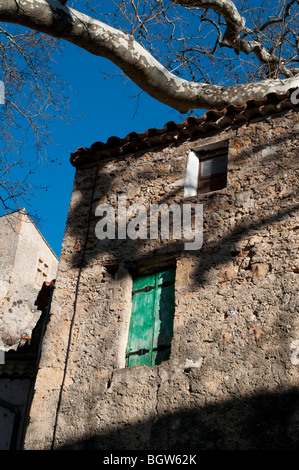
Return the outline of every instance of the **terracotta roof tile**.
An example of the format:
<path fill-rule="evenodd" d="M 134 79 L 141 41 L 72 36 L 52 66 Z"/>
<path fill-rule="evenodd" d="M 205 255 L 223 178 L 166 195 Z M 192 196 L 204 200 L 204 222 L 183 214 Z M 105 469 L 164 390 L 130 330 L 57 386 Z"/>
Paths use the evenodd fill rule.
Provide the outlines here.
<path fill-rule="evenodd" d="M 291 109 L 299 109 L 299 106 L 291 103 L 290 96 L 294 89 L 290 89 L 287 93 L 281 94 L 271 93 L 261 100 L 249 100 L 241 106 L 229 105 L 221 111 L 215 110 L 207 111 L 202 117 L 189 116 L 181 123 L 177 123 L 173 121 L 167 122 L 162 129 L 150 128 L 142 133 L 132 132 L 123 138 L 112 136 L 108 139 L 106 143 L 100 142 L 96 142 L 89 148 L 81 147 L 71 154 L 71 162 L 74 167 L 81 168 L 97 162 L 104 159 L 125 155 L 129 153 L 147 150 L 159 146 L 163 147 L 173 142 L 178 142 L 198 137 L 222 130 L 231 126 L 237 126 L 245 124 L 251 121 L 282 112 Z"/>

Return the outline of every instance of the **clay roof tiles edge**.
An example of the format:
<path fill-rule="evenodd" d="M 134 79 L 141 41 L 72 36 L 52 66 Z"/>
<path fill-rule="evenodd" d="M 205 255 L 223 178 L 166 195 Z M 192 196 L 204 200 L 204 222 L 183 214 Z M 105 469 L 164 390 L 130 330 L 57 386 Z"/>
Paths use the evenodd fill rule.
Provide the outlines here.
<path fill-rule="evenodd" d="M 290 97 L 294 89 L 290 89 L 285 94 L 270 93 L 261 100 L 250 100 L 239 106 L 233 105 L 229 105 L 222 110 L 210 110 L 204 113 L 202 117 L 189 116 L 182 122 L 168 121 L 162 129 L 150 128 L 142 133 L 133 131 L 123 138 L 115 136 L 109 137 L 106 143 L 102 142 L 96 142 L 92 144 L 90 148 L 81 147 L 71 154 L 71 164 L 77 168 L 82 168 L 95 163 L 100 160 L 121 156 L 131 153 L 150 149 L 154 147 L 167 145 L 170 143 L 194 138 L 215 131 L 220 131 L 231 126 L 242 125 L 256 119 L 265 117 L 291 109 L 298 109 L 299 107 L 291 102 Z"/>

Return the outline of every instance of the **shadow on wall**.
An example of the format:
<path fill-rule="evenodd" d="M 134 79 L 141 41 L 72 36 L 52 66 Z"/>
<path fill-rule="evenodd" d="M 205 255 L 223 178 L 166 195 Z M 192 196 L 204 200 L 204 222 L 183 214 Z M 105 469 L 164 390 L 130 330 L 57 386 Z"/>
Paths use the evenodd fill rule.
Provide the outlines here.
<path fill-rule="evenodd" d="M 77 185 L 82 194 L 82 198 L 73 207 L 69 214 L 68 229 L 71 238 L 78 241 L 74 244 L 71 262 L 73 268 L 85 267 L 106 258 L 109 252 L 109 262 L 104 261 L 103 265 L 109 267 L 109 263 L 118 265 L 124 260 L 127 267 L 137 266 L 140 262 L 144 264 L 147 258 L 153 260 L 153 256 L 157 257 L 164 256 L 166 260 L 171 256 L 178 256 L 184 252 L 184 243 L 180 240 L 171 240 L 161 246 L 152 247 L 151 240 L 132 239 L 120 240 L 97 240 L 95 233 L 95 227 L 100 218 L 95 216 L 95 210 L 105 196 L 113 193 L 115 197 L 126 192 L 126 188 L 116 185 L 119 176 L 117 170 L 113 173 L 102 172 L 98 173 L 101 167 L 105 167 L 105 162 L 100 162 L 89 169 L 77 170 L 77 175 L 81 180 Z M 231 210 L 235 205 L 235 190 L 228 187 L 228 191 L 211 193 L 193 198 L 188 202 L 204 204 L 203 237 L 204 243 L 200 252 L 204 254 L 212 248 L 214 253 L 218 252 L 220 256 L 212 262 L 206 261 L 205 270 L 209 270 L 212 264 L 220 264 L 231 260 L 231 253 L 235 248 L 235 244 L 260 229 L 270 226 L 284 217 L 286 213 L 295 214 L 299 205 L 295 203 L 298 189 L 297 184 L 293 184 L 293 191 L 287 196 L 277 197 L 277 204 L 263 205 L 263 210 L 253 210 L 249 213 L 244 213 L 241 218 L 236 221 L 236 225 L 225 232 L 212 243 L 205 242 L 219 225 L 219 213 L 209 213 L 211 208 L 215 208 L 226 200 Z M 295 155 L 294 161 L 284 160 L 284 168 L 278 165 L 274 173 L 271 167 L 271 155 L 263 157 L 262 166 L 266 172 L 263 176 L 264 182 L 259 180 L 259 174 L 254 173 L 247 182 L 248 191 L 252 191 L 255 184 L 260 192 L 260 197 L 265 197 L 265 191 L 277 183 L 277 177 L 290 170 L 294 170 Z M 180 186 L 160 197 L 159 204 L 171 204 L 182 189 Z M 287 134 L 279 135 L 272 139 L 271 146 L 284 145 L 284 140 L 288 138 Z M 230 159 L 231 163 L 248 159 L 248 153 L 245 149 L 237 156 Z M 268 146 L 269 141 L 251 149 L 250 158 L 254 158 L 255 153 Z M 148 176 L 141 173 L 135 177 L 140 181 Z M 206 215 L 209 214 L 209 227 L 206 222 Z M 136 159 L 141 155 L 137 154 L 131 157 Z M 192 252 L 192 255 L 201 254 Z M 123 170 L 119 170 L 121 175 Z"/>
<path fill-rule="evenodd" d="M 242 398 L 237 398 L 225 401 L 220 404 L 212 404 L 202 408 L 183 410 L 170 414 L 166 414 L 158 419 L 134 424 L 127 424 L 109 433 L 100 434 L 56 448 L 56 450 L 139 450 L 152 451 L 159 450 L 180 452 L 208 450 L 299 450 L 299 389 L 295 388 L 287 391 L 278 391 Z"/>
<path fill-rule="evenodd" d="M 214 240 L 205 242 L 214 232 L 217 225 L 217 213 L 209 215 L 209 227 L 206 220 L 206 215 L 214 204 L 216 208 L 221 198 L 227 199 L 229 206 L 234 207 L 234 193 L 209 193 L 205 199 L 199 198 L 196 202 L 204 204 L 203 237 L 203 245 L 199 252 L 184 251 L 184 243 L 180 240 L 170 240 L 160 246 L 151 247 L 152 240 L 130 239 L 128 237 L 124 240 L 97 240 L 95 233 L 95 227 L 99 218 L 95 216 L 95 210 L 101 197 L 111 189 L 112 183 L 108 175 L 100 176 L 101 188 L 97 188 L 99 181 L 97 175 L 97 167 L 90 170 L 90 180 L 93 180 L 94 187 L 80 188 L 83 195 L 82 200 L 70 211 L 68 224 L 68 228 L 71 238 L 80 240 L 80 243 L 74 245 L 71 260 L 71 267 L 81 269 L 103 260 L 103 265 L 109 269 L 110 265 L 116 269 L 123 261 L 129 270 L 138 272 L 138 267 L 145 266 L 149 263 L 154 267 L 154 260 L 164 260 L 164 266 L 186 253 L 201 261 L 193 273 L 191 288 L 202 283 L 206 273 L 213 267 L 221 266 L 225 263 L 232 261 L 236 250 L 236 246 L 240 241 L 257 234 L 260 230 L 269 228 L 289 216 L 295 218 L 298 212 L 299 206 L 296 199 L 298 189 L 296 184 L 288 196 L 281 200 L 277 197 L 277 207 L 273 203 L 268 208 L 264 203 L 263 210 L 257 209 L 248 214 L 246 212 L 236 224 Z M 161 199 L 160 204 L 166 203 L 176 197 L 176 190 Z M 267 186 L 275 185 L 275 175 L 271 174 L 267 180 Z M 285 171 L 289 168 L 286 162 Z"/>

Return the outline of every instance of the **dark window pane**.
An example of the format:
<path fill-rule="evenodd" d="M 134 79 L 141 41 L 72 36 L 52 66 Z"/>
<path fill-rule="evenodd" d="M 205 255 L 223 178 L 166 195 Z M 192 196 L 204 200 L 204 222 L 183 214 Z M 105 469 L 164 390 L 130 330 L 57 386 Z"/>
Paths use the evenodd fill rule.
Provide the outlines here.
<path fill-rule="evenodd" d="M 213 169 L 213 173 L 221 173 L 226 171 L 227 167 L 227 160 L 226 156 L 220 156 L 222 157 L 215 158 L 214 161 Z"/>

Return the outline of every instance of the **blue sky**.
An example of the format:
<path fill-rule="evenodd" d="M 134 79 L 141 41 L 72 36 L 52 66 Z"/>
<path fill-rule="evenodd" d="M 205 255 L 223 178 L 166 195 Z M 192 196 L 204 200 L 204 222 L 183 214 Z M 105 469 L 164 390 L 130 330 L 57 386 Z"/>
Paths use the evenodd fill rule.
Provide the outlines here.
<path fill-rule="evenodd" d="M 59 121 L 52 121 L 51 126 L 53 145 L 47 145 L 48 161 L 35 162 L 32 149 L 28 148 L 22 157 L 36 164 L 36 170 L 30 181 L 33 184 L 47 186 L 46 190 L 37 190 L 31 203 L 38 216 L 42 219 L 39 228 L 41 232 L 55 253 L 59 256 L 64 233 L 71 194 L 74 180 L 75 170 L 70 163 L 70 153 L 81 147 L 89 147 L 96 141 L 106 142 L 110 136 L 125 137 L 130 131 L 143 132 L 151 127 L 163 127 L 165 123 L 171 120 L 181 122 L 185 117 L 168 107 L 159 103 L 144 93 L 140 96 L 138 110 L 135 115 L 137 100 L 131 97 L 141 91 L 128 80 L 123 81 L 113 76 L 104 78 L 103 72 L 114 74 L 119 73 L 118 69 L 106 59 L 95 57 L 73 45 L 65 44 L 63 56 L 57 56 L 56 72 L 62 75 L 73 91 L 71 98 L 69 115 L 74 117 L 70 125 Z"/>

